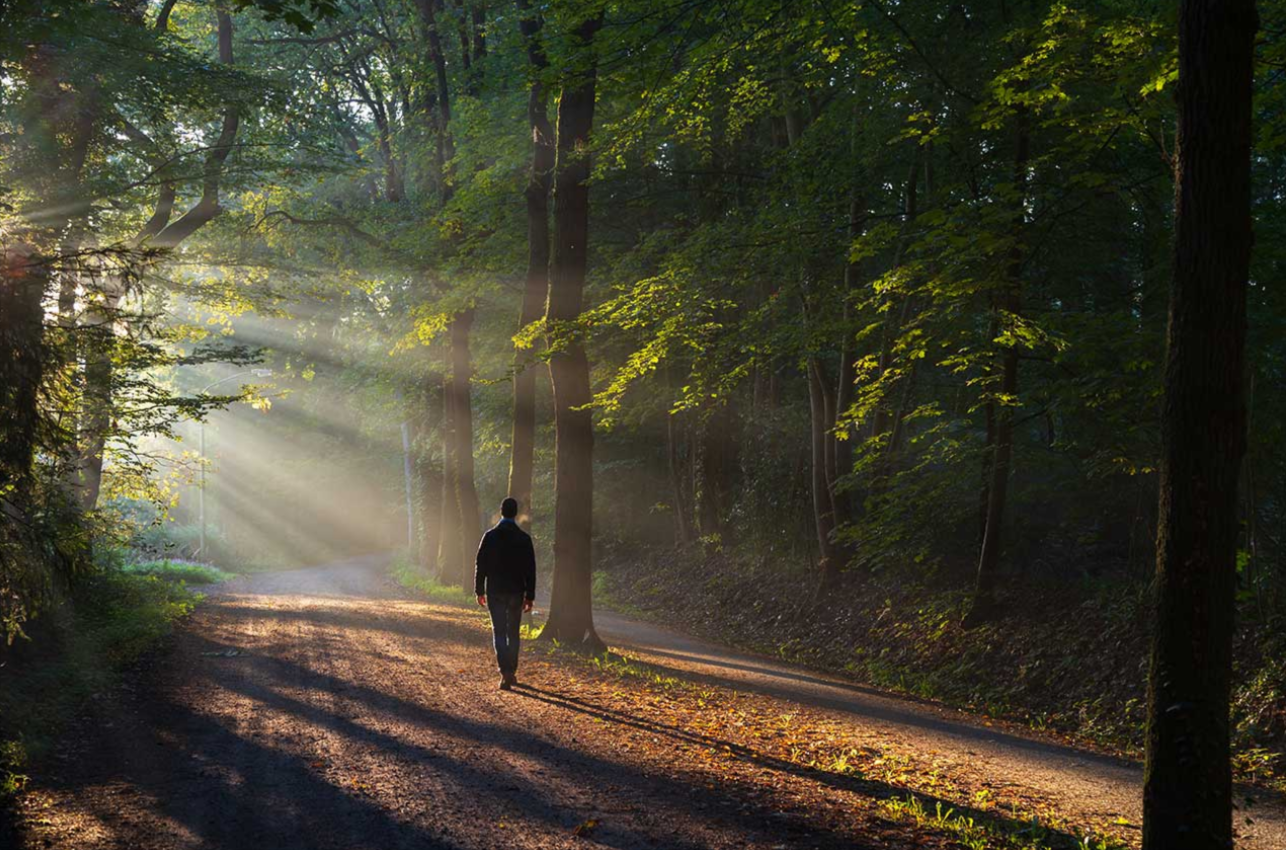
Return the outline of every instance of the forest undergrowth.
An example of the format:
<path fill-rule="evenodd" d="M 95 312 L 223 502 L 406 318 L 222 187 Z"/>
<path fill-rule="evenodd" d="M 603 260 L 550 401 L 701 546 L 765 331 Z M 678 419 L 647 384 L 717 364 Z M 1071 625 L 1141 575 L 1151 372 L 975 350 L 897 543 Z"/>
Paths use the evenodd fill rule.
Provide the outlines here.
<path fill-rule="evenodd" d="M 1111 753 L 1142 758 L 1146 701 L 1148 586 L 1142 579 L 1113 576 L 1070 582 L 1013 579 L 1010 598 L 1023 600 L 1007 617 L 970 630 L 961 626 L 969 601 L 969 583 L 944 574 L 913 582 L 901 575 L 845 573 L 842 585 L 821 601 L 799 589 L 812 575 L 757 559 L 693 548 L 655 550 L 637 558 L 616 561 L 595 576 L 596 604 L 708 638 L 912 696 L 1014 722 Z M 1257 611 L 1247 611 L 1238 632 L 1234 697 L 1235 771 L 1241 780 L 1286 793 L 1286 673 L 1279 633 Z"/>
<path fill-rule="evenodd" d="M 0 809 L 25 786 L 32 766 L 57 757 L 58 740 L 69 723 L 93 701 L 100 698 L 119 682 L 122 672 L 141 662 L 171 633 L 175 623 L 189 615 L 201 598 L 188 584 L 213 584 L 231 577 L 228 573 L 208 565 L 169 561 L 131 561 L 121 553 L 111 552 L 100 570 L 83 579 L 61 603 L 29 628 L 26 636 L 0 649 Z"/>

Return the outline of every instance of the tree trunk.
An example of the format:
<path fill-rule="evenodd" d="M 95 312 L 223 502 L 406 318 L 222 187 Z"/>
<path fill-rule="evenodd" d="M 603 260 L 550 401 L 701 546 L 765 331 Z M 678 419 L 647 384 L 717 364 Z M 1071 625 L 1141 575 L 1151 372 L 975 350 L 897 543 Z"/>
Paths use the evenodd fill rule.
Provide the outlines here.
<path fill-rule="evenodd" d="M 1238 473 L 1246 442 L 1245 383 L 1246 304 L 1252 239 L 1250 162 L 1254 44 L 1258 23 L 1254 0 L 1185 0 L 1180 4 L 1176 210 L 1176 234 L 1163 403 L 1155 621 L 1149 679 L 1143 839 L 1143 850 L 1225 850 L 1232 846 L 1232 787 L 1230 763 L 1230 698 L 1235 601 Z"/>
<path fill-rule="evenodd" d="M 437 134 L 437 145 L 435 151 L 435 160 L 441 192 L 441 199 L 445 204 L 453 192 L 449 172 L 449 162 L 454 156 L 454 147 L 450 132 L 451 100 L 445 53 L 436 14 L 441 10 L 441 0 L 416 0 L 435 75 L 437 112 L 435 119 Z"/>
<path fill-rule="evenodd" d="M 419 446 L 419 474 L 423 502 L 421 510 L 421 545 L 420 549 L 422 565 L 431 572 L 436 572 L 438 554 L 442 538 L 443 494 L 444 481 L 442 465 L 435 459 L 433 448 L 436 441 L 441 446 L 444 423 L 444 407 L 443 376 L 437 373 L 430 373 L 425 388 L 425 412 Z"/>
<path fill-rule="evenodd" d="M 122 293 L 120 285 L 109 283 L 101 295 L 103 302 L 89 309 L 89 317 L 83 326 L 85 367 L 84 416 L 81 424 L 78 493 L 81 508 L 86 511 L 95 509 L 101 489 L 105 448 L 113 423 L 113 356 L 115 348 L 115 319 Z"/>
<path fill-rule="evenodd" d="M 452 423 L 454 486 L 460 524 L 458 532 L 460 555 L 451 575 L 464 587 L 470 587 L 473 573 L 472 557 L 482 533 L 480 507 L 475 481 L 471 392 L 472 367 L 469 349 L 469 337 L 474 319 L 474 311 L 471 307 L 452 320 L 450 333 L 451 377 L 449 386 Z"/>
<path fill-rule="evenodd" d="M 464 548 L 462 540 L 462 518 L 458 496 L 457 441 L 454 433 L 456 417 L 452 374 L 443 377 L 443 423 L 441 431 L 443 458 L 443 468 L 439 526 L 440 536 L 438 555 L 438 574 L 441 580 L 448 583 L 459 579 L 459 566 Z"/>
<path fill-rule="evenodd" d="M 592 400 L 587 354 L 578 339 L 564 344 L 549 362 L 554 396 L 556 441 L 554 571 L 550 614 L 541 637 L 599 652 L 605 647 L 594 630 L 591 593 L 592 572 L 593 436 L 592 412 L 586 407 Z M 602 13 L 577 27 L 576 35 L 581 47 L 590 52 L 587 63 L 565 83 L 559 100 L 553 249 L 547 319 L 560 333 L 581 314 L 586 273 L 589 201 L 587 180 L 590 174 L 589 140 L 594 116 L 597 69 L 591 43 L 602 22 Z"/>
<path fill-rule="evenodd" d="M 528 264 L 519 324 L 520 330 L 540 318 L 548 296 L 549 272 L 549 196 L 555 162 L 554 131 L 548 120 L 546 105 L 547 95 L 541 76 L 548 64 L 540 39 L 541 18 L 530 11 L 526 0 L 519 0 L 518 6 L 522 17 L 520 23 L 534 77 L 529 91 L 528 117 L 532 138 L 532 166 L 525 192 L 528 230 Z M 530 529 L 533 489 L 536 418 L 536 386 L 537 372 L 530 358 L 517 351 L 514 359 L 513 418 L 508 492 L 520 505 L 520 524 Z"/>
<path fill-rule="evenodd" d="M 689 516 L 689 501 L 687 497 L 680 454 L 679 437 L 676 431 L 677 419 L 680 414 L 667 411 L 664 414 L 666 419 L 667 453 L 669 475 L 673 494 L 675 523 L 676 544 L 682 545 L 691 542 L 694 536 Z"/>
<path fill-rule="evenodd" d="M 854 340 L 855 334 L 850 326 L 851 316 L 850 298 L 862 284 L 860 267 L 855 262 L 845 262 L 843 294 L 844 298 L 844 337 L 841 342 L 838 385 L 836 391 L 835 412 L 837 417 L 843 417 L 853 404 L 856 379 Z M 854 433 L 852 427 L 838 428 L 834 437 L 834 478 L 850 474 L 854 464 Z M 849 203 L 848 237 L 850 245 L 861 235 L 863 210 L 862 200 L 855 192 Z M 838 522 L 851 522 L 855 515 L 855 499 L 848 491 L 834 495 Z M 841 431 L 848 438 L 840 440 Z"/>
<path fill-rule="evenodd" d="M 814 518 L 820 554 L 819 563 L 819 588 L 823 590 L 833 586 L 839 575 L 840 564 L 833 538 L 835 527 L 834 504 L 827 472 L 825 447 L 829 438 L 827 432 L 829 427 L 826 412 L 824 377 L 814 361 L 810 360 L 807 367 L 809 390 L 811 433 L 811 486 Z"/>
<path fill-rule="evenodd" d="M 982 623 L 995 616 L 997 609 L 996 591 L 1002 546 L 1002 534 L 1012 458 L 1015 408 L 1012 400 L 1017 391 L 1019 358 L 1018 345 L 1011 342 L 1003 350 L 1000 394 L 1004 395 L 1004 403 L 992 404 L 995 420 L 995 433 L 987 496 L 986 517 L 973 602 L 965 621 L 967 627 Z M 1013 222 L 1015 246 L 1011 249 L 1004 290 L 1000 299 L 1000 307 L 1011 316 L 1017 316 L 1021 308 L 1021 279 L 1023 256 L 1021 238 L 1024 227 L 1028 163 L 1030 154 L 1030 122 L 1028 113 L 1023 109 L 1017 115 L 1014 166 L 1014 182 L 1017 194 L 1017 209 Z"/>

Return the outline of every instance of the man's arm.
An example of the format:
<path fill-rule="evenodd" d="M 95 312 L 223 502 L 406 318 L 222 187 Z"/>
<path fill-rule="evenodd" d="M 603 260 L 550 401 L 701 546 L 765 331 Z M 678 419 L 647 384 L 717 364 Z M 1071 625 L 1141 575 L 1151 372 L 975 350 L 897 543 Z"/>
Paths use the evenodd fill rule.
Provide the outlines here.
<path fill-rule="evenodd" d="M 529 536 L 526 541 L 526 555 L 524 567 L 524 596 L 529 608 L 535 597 L 536 585 L 536 562 L 533 541 Z"/>
<path fill-rule="evenodd" d="M 491 557 L 491 533 L 483 533 L 475 560 L 475 594 L 480 605 L 485 605 L 485 590 Z"/>

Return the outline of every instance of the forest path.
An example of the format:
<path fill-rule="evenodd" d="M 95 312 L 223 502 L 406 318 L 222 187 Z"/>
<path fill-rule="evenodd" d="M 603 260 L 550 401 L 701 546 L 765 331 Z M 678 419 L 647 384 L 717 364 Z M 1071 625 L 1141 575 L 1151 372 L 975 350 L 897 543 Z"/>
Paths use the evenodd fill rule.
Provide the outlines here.
<path fill-rule="evenodd" d="M 380 558 L 235 580 L 216 591 L 164 650 L 129 677 L 118 693 L 97 699 L 22 805 L 23 842 L 27 847 L 251 850 L 255 848 L 621 848 L 848 848 L 957 847 L 950 829 L 894 815 L 888 804 L 915 790 L 932 817 L 937 802 L 1011 829 L 1022 822 L 1002 805 L 1007 801 L 1042 808 L 1053 797 L 1072 823 L 1080 813 L 1110 814 L 1116 807 L 1099 805 L 1110 766 L 1082 753 L 1083 767 L 1060 767 L 1058 748 L 967 724 L 961 718 L 608 616 L 602 619 L 604 633 L 693 685 L 656 683 L 653 670 L 604 670 L 575 656 L 526 648 L 518 692 L 497 692 L 482 612 L 410 598 L 386 579 Z M 824 741 L 850 752 L 863 769 L 821 770 L 808 766 L 810 742 Z M 1260 819 L 1252 847 L 1282 846 Z M 1028 788 L 1063 777 L 1081 792 Z M 1138 776 L 1121 767 L 1122 787 Z"/>
<path fill-rule="evenodd" d="M 659 671 L 689 681 L 790 702 L 817 709 L 837 724 L 860 727 L 884 752 L 897 753 L 954 778 L 957 783 L 988 789 L 990 793 L 1023 799 L 1033 810 L 1053 812 L 1070 823 L 1098 827 L 1112 825 L 1136 831 L 1141 823 L 1142 766 L 1136 763 L 1068 745 L 1055 737 L 820 674 L 770 658 L 744 653 L 669 629 L 601 611 L 594 614 L 599 634 L 611 647 Z M 1249 788 L 1238 790 L 1235 826 L 1239 848 L 1286 849 L 1286 802 Z"/>

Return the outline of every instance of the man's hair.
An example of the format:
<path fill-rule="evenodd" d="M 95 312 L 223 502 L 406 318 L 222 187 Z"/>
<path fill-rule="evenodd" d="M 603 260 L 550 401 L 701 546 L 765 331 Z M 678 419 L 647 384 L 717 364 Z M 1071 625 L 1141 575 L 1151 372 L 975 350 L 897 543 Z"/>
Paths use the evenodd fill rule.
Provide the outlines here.
<path fill-rule="evenodd" d="M 503 500 L 501 507 L 501 516 L 508 519 L 516 518 L 518 511 L 518 502 L 512 498 L 507 498 Z"/>

